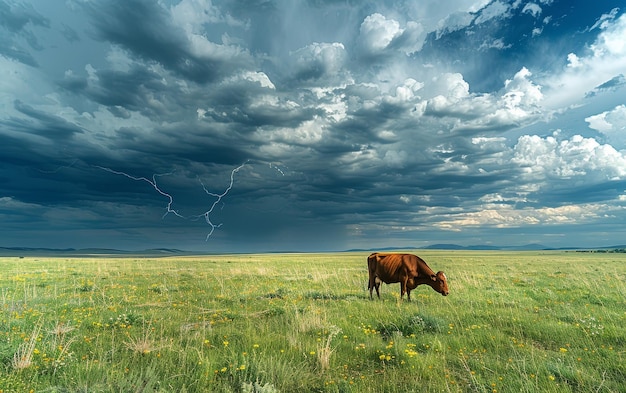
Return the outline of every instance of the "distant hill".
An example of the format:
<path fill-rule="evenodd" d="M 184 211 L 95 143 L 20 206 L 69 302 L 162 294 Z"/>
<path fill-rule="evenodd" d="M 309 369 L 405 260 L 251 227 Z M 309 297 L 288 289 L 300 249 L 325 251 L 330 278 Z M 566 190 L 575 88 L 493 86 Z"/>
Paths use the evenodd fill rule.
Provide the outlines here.
<path fill-rule="evenodd" d="M 62 249 L 48 248 L 13 247 L 0 247 L 0 256 L 62 256 L 130 256 L 134 255 L 139 256 L 161 256 L 198 254 L 193 252 L 189 252 L 177 249 L 160 248 L 135 251 L 101 248 L 88 248 L 82 249 L 66 248 Z"/>
<path fill-rule="evenodd" d="M 370 248 L 366 249 L 362 248 L 358 248 L 346 250 L 344 251 L 349 252 L 361 252 L 372 251 L 370 252 L 379 251 L 386 251 L 403 250 L 407 250 L 418 249 L 418 247 L 396 246 L 398 247 L 391 246 L 390 247 L 374 248 Z"/>
<path fill-rule="evenodd" d="M 466 247 L 455 244 L 441 243 L 439 244 L 434 244 L 427 246 L 421 247 L 421 249 L 432 249 L 451 250 L 462 250 Z"/>
<path fill-rule="evenodd" d="M 405 246 L 395 247 L 388 247 L 364 249 L 355 249 L 345 250 L 350 252 L 383 251 L 406 250 L 428 249 L 426 250 L 513 250 L 519 251 L 526 250 L 530 251 L 535 250 L 549 250 L 549 247 L 539 244 L 530 244 L 518 246 L 505 246 L 483 245 L 472 245 L 466 246 L 450 243 L 438 243 L 420 247 L 409 247 Z"/>
<path fill-rule="evenodd" d="M 518 246 L 505 246 L 483 245 L 475 245 L 463 246 L 456 244 L 450 244 L 445 243 L 441 244 L 434 244 L 420 248 L 423 249 L 428 249 L 451 250 L 546 250 L 550 248 L 540 244 L 530 244 Z"/>
<path fill-rule="evenodd" d="M 51 248 L 7 247 L 0 247 L 0 256 L 8 257 L 43 256 L 93 257 L 120 256 L 155 257 L 186 255 L 210 255 L 215 253 L 199 251 L 189 251 L 171 248 L 159 248 L 133 251 L 103 248 L 86 248 L 82 249 L 68 248 L 59 249 Z M 466 246 L 450 243 L 437 243 L 421 247 L 399 246 L 364 249 L 358 249 L 342 250 L 345 252 L 363 252 L 409 250 L 466 250 L 487 251 L 491 250 L 510 251 L 570 250 L 595 251 L 626 250 L 626 245 L 622 245 L 599 247 L 573 247 L 553 248 L 540 244 L 535 243 L 517 246 L 472 245 Z M 294 250 L 292 251 L 271 252 L 274 253 L 285 253 L 290 252 L 297 253 L 301 251 Z M 326 251 L 329 252 L 342 252 L 342 251 Z"/>
<path fill-rule="evenodd" d="M 550 247 L 540 244 L 532 243 L 530 244 L 515 246 L 504 246 L 482 245 L 477 245 L 463 246 L 455 244 L 437 244 L 421 247 L 421 249 L 456 250 L 479 250 L 526 251 L 555 250 L 619 250 L 626 249 L 626 245 L 605 246 L 599 247 L 562 247 L 558 248 Z"/>

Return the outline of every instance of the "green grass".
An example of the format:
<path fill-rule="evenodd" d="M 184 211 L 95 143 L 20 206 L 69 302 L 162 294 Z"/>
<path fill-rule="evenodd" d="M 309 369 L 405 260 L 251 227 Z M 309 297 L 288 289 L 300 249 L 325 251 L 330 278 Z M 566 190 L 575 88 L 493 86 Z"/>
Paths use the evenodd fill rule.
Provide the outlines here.
<path fill-rule="evenodd" d="M 412 303 L 399 300 L 399 284 L 381 286 L 381 300 L 370 301 L 367 285 L 366 253 L 318 254 L 240 255 L 166 258 L 0 258 L 0 392 L 416 392 L 626 392 L 626 255 L 564 252 L 490 252 L 424 251 L 419 253 L 434 270 L 444 270 L 449 278 L 450 296 L 443 297 L 426 286 L 415 289 Z"/>

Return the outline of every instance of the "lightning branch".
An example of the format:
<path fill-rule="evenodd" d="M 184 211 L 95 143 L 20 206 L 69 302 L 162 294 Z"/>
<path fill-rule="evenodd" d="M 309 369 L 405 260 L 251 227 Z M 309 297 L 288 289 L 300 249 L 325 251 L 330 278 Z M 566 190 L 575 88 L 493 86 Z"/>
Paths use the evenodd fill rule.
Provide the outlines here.
<path fill-rule="evenodd" d="M 181 219 L 195 220 L 203 217 L 206 222 L 210 227 L 210 230 L 206 237 L 205 241 L 207 241 L 217 228 L 221 227 L 223 223 L 217 224 L 213 223 L 211 219 L 211 215 L 216 207 L 231 190 L 233 186 L 235 174 L 246 165 L 247 162 L 232 170 L 230 176 L 230 181 L 228 187 L 221 193 L 210 192 L 201 180 L 198 179 L 205 193 L 215 199 L 208 210 L 201 214 L 192 216 L 184 216 L 172 207 L 174 203 L 174 199 L 172 195 L 162 190 L 157 183 L 157 178 L 165 176 L 172 175 L 173 172 L 158 174 L 154 174 L 151 178 L 134 176 L 125 172 L 119 171 L 109 168 L 95 165 L 95 167 L 110 173 L 123 176 L 136 181 L 142 181 L 151 185 L 154 190 L 167 199 L 166 210 L 162 218 L 164 218 L 169 214 L 173 214 Z"/>

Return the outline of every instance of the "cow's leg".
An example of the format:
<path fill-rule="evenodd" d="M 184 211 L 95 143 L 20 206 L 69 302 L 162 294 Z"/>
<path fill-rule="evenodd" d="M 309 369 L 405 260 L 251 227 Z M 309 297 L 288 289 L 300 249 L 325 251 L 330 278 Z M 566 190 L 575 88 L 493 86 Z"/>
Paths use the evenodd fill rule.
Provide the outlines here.
<path fill-rule="evenodd" d="M 370 299 L 373 300 L 373 291 L 375 288 L 377 295 L 377 297 L 380 298 L 379 292 L 380 282 L 376 276 L 371 274 L 369 280 L 368 284 L 368 288 L 370 293 Z"/>
<path fill-rule="evenodd" d="M 401 287 L 401 300 L 402 300 L 404 295 L 406 291 L 407 285 L 406 287 L 407 282 L 407 278 L 406 277 L 402 277 L 400 281 Z"/>
<path fill-rule="evenodd" d="M 409 303 L 411 301 L 410 294 L 411 290 L 407 288 L 407 297 Z"/>

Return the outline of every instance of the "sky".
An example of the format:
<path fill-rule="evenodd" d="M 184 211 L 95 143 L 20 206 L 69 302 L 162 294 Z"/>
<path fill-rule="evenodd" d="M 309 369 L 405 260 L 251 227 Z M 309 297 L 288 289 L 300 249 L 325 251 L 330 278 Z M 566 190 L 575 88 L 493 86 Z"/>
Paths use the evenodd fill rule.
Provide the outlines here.
<path fill-rule="evenodd" d="M 211 252 L 310 251 L 426 246 L 432 244 L 515 246 L 537 243 L 550 247 L 596 247 L 626 244 L 626 18 L 623 1 L 507 0 L 120 0 L 0 1 L 0 247 L 109 248 L 132 250 L 167 248 Z"/>

